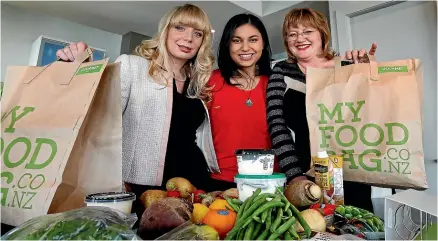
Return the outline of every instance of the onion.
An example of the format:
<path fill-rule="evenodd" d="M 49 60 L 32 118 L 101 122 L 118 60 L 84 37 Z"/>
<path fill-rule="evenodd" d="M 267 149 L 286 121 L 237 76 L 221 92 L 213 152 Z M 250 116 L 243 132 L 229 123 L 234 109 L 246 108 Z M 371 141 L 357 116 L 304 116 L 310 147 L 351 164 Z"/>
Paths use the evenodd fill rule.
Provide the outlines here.
<path fill-rule="evenodd" d="M 314 209 L 308 209 L 303 211 L 302 210 L 301 214 L 306 221 L 310 227 L 312 231 L 323 232 L 327 231 L 326 230 L 326 220 L 325 220 L 323 215 L 318 211 Z M 304 230 L 301 225 L 297 222 L 296 221 L 295 226 L 297 232 L 303 232 Z"/>

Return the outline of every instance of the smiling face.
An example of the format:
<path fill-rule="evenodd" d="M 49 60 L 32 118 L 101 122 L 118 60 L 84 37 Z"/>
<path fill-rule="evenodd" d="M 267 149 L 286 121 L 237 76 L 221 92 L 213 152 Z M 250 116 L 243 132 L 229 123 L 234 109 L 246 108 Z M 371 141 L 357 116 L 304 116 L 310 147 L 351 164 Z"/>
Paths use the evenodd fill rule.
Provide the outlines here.
<path fill-rule="evenodd" d="M 235 30 L 230 42 L 229 47 L 230 54 L 233 61 L 240 67 L 250 67 L 255 66 L 257 62 L 260 58 L 262 54 L 264 44 L 261 34 L 257 28 L 250 24 L 244 24 Z"/>
<path fill-rule="evenodd" d="M 299 60 L 307 60 L 315 58 L 323 52 L 322 40 L 320 32 L 314 28 L 310 27 L 306 27 L 300 24 L 299 23 L 298 27 L 289 27 L 287 35 L 287 43 L 289 51 Z"/>
<path fill-rule="evenodd" d="M 184 25 L 176 25 L 169 28 L 166 44 L 167 49 L 170 55 L 175 59 L 181 61 L 186 61 L 192 59 L 197 54 L 200 47 L 203 41 L 203 31 Z"/>

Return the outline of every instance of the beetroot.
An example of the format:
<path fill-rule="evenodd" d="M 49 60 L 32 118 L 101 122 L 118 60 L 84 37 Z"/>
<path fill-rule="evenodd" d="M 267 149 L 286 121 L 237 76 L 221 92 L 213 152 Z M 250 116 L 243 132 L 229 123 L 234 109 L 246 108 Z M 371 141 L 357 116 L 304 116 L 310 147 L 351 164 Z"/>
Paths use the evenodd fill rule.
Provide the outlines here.
<path fill-rule="evenodd" d="M 192 203 L 184 199 L 176 198 L 172 197 L 168 197 L 161 200 L 157 202 L 152 203 L 144 212 L 141 218 L 140 222 L 140 226 L 138 231 L 139 235 L 142 239 L 147 240 L 155 239 L 164 234 L 177 227 L 192 218 L 193 207 Z"/>

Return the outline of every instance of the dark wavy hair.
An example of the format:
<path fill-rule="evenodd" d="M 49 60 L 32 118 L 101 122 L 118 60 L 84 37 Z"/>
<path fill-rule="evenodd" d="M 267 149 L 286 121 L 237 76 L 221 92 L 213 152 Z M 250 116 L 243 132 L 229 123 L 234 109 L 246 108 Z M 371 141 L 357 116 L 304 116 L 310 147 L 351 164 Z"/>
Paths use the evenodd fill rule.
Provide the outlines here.
<path fill-rule="evenodd" d="M 256 63 L 258 75 L 263 75 L 270 76 L 271 70 L 271 58 L 272 54 L 268 36 L 265 26 L 259 18 L 251 14 L 245 13 L 236 15 L 229 20 L 226 25 L 223 32 L 220 42 L 218 52 L 218 65 L 222 75 L 224 79 L 227 84 L 232 85 L 230 79 L 232 76 L 239 75 L 238 71 L 239 67 L 232 59 L 230 53 L 229 46 L 234 34 L 236 29 L 241 26 L 245 24 L 250 24 L 256 28 L 261 34 L 262 39 L 264 44 L 261 57 Z"/>

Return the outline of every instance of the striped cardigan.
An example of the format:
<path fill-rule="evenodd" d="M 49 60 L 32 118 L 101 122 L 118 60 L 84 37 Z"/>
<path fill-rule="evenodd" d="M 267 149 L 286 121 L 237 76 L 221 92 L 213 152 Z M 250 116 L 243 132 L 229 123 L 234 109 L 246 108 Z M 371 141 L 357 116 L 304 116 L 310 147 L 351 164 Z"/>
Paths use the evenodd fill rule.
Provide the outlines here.
<path fill-rule="evenodd" d="M 285 173 L 289 181 L 294 178 L 302 175 L 310 169 L 311 154 L 310 145 L 309 131 L 306 114 L 306 77 L 297 64 L 285 61 L 281 61 L 274 66 L 267 88 L 267 111 L 268 127 L 272 142 L 273 148 L 277 156 L 280 166 Z M 342 61 L 343 66 L 351 63 Z"/>
<path fill-rule="evenodd" d="M 273 69 L 267 87 L 267 111 L 268 129 L 270 133 L 273 148 L 278 159 L 280 167 L 287 177 L 288 181 L 298 176 L 303 175 L 304 170 L 302 169 L 300 163 L 304 160 L 300 160 L 300 156 L 296 149 L 292 134 L 296 134 L 296 132 L 291 133 L 290 123 L 287 123 L 285 115 L 284 102 L 286 94 L 292 98 L 300 98 L 305 100 L 305 94 L 295 89 L 305 89 L 305 77 L 301 72 L 296 64 L 291 64 L 285 61 L 281 61 L 276 64 Z M 294 87 L 288 88 L 286 81 L 293 83 Z M 305 113 L 297 113 L 297 117 L 300 116 L 300 120 L 304 116 L 305 118 Z M 289 110 L 296 112 L 292 109 L 298 106 L 288 106 Z M 301 127 L 297 126 L 297 128 L 307 128 L 303 124 Z M 294 81 L 289 81 L 291 79 Z"/>

